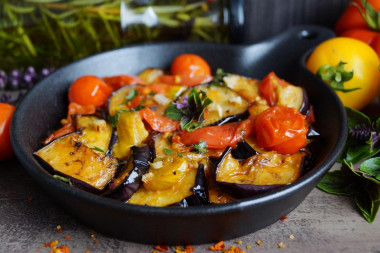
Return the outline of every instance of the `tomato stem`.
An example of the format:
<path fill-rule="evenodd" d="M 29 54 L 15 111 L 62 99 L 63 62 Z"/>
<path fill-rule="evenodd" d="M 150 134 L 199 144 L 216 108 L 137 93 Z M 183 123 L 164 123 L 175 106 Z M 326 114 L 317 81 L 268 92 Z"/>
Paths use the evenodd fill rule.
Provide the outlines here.
<path fill-rule="evenodd" d="M 361 6 L 355 2 L 352 2 L 352 3 L 359 11 L 363 19 L 371 29 L 375 31 L 380 32 L 380 11 L 376 11 L 370 3 L 366 0 L 360 0 L 362 4 L 362 6 Z"/>
<path fill-rule="evenodd" d="M 346 71 L 344 68 L 345 62 L 340 61 L 337 66 L 325 65 L 321 66 L 318 70 L 317 72 L 317 76 L 327 83 L 335 90 L 337 90 L 345 93 L 347 92 L 351 92 L 362 88 L 358 87 L 359 88 L 345 89 L 344 86 L 344 82 L 346 82 L 352 79 L 355 72 L 351 71 Z"/>

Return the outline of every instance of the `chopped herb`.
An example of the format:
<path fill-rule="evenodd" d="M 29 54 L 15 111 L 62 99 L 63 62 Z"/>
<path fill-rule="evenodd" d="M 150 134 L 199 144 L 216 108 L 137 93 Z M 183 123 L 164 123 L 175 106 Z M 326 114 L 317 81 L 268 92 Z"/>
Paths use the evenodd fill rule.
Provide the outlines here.
<path fill-rule="evenodd" d="M 120 116 L 117 110 L 116 113 L 116 114 L 112 116 L 109 116 L 108 119 L 110 123 L 113 128 L 116 128 L 116 126 L 120 118 Z"/>
<path fill-rule="evenodd" d="M 149 94 L 150 96 L 154 96 L 156 93 L 153 91 L 152 90 Z"/>
<path fill-rule="evenodd" d="M 179 152 L 176 154 L 181 158 L 183 158 L 183 155 Z"/>
<path fill-rule="evenodd" d="M 126 104 L 127 102 L 131 101 L 138 96 L 139 92 L 138 94 L 138 91 L 134 90 L 131 90 L 125 98 L 125 99 L 122 104 Z"/>
<path fill-rule="evenodd" d="M 69 184 L 71 187 L 72 185 L 72 184 L 70 180 L 70 179 L 60 176 L 55 174 L 54 176 L 53 174 L 53 178 L 55 178 L 59 180 Z"/>
<path fill-rule="evenodd" d="M 173 151 L 169 149 L 165 148 L 163 149 L 166 155 L 168 155 L 172 153 Z"/>
<path fill-rule="evenodd" d="M 193 148 L 198 151 L 202 153 L 208 152 L 207 151 L 207 144 L 206 142 L 201 140 L 198 144 L 193 144 Z"/>
<path fill-rule="evenodd" d="M 209 87 L 216 86 L 226 86 L 226 84 L 223 79 L 223 78 L 232 74 L 224 72 L 224 70 L 220 68 L 218 68 L 212 82 L 209 83 Z"/>
<path fill-rule="evenodd" d="M 198 92 L 194 87 L 188 95 L 187 105 L 184 108 L 180 109 L 174 103 L 168 106 L 165 112 L 165 116 L 166 116 L 174 120 L 180 120 L 181 129 L 186 130 L 190 132 L 202 127 L 203 117 L 204 112 L 207 106 L 211 104 L 212 100 L 208 98 L 205 92 L 201 90 Z"/>
<path fill-rule="evenodd" d="M 129 161 L 127 160 L 123 161 L 121 161 L 115 164 L 117 166 L 124 165 Z"/>
<path fill-rule="evenodd" d="M 95 146 L 90 149 L 103 153 L 104 153 L 107 152 L 102 149 L 98 147 Z"/>

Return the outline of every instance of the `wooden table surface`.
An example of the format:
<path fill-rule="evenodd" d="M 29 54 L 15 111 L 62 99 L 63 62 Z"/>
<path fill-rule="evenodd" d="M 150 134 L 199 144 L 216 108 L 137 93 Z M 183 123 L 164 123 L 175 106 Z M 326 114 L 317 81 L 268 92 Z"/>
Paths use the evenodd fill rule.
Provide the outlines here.
<path fill-rule="evenodd" d="M 40 188 L 19 163 L 16 159 L 0 163 L 0 252 L 51 252 L 52 248 L 44 246 L 46 242 L 58 241 L 57 246 L 67 245 L 71 252 L 117 252 L 150 252 L 154 245 L 144 245 L 110 238 L 87 227 L 75 220 L 54 204 L 50 196 Z M 288 214 L 286 220 L 277 222 L 266 228 L 251 234 L 225 242 L 226 247 L 238 246 L 248 252 L 346 252 L 380 252 L 380 217 L 372 224 L 367 223 L 356 208 L 354 203 L 350 198 L 327 194 L 315 188 L 302 203 L 295 210 Z M 192 245 L 196 252 L 209 252 L 211 244 Z M 277 247 L 280 242 L 285 243 L 285 248 Z M 263 241 L 261 247 L 256 244 L 257 240 Z M 175 252 L 172 246 L 168 252 Z M 247 245 L 251 246 L 250 250 L 245 249 Z M 290 239 L 292 234 L 295 239 Z M 236 243 L 240 240 L 241 244 Z"/>

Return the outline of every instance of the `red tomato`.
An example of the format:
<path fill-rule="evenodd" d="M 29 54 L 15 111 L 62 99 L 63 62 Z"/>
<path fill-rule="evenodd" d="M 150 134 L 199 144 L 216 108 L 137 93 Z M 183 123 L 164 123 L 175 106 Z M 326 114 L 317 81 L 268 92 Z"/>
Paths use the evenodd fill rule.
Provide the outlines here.
<path fill-rule="evenodd" d="M 178 121 L 173 120 L 163 115 L 159 114 L 155 111 L 152 110 L 148 108 L 145 108 L 139 111 L 141 116 L 150 126 L 153 130 L 160 132 L 169 132 L 174 131 L 180 127 L 180 122 Z"/>
<path fill-rule="evenodd" d="M 74 126 L 72 122 L 69 122 L 62 127 L 51 134 L 44 140 L 44 145 L 45 145 L 58 138 L 69 133 L 75 132 L 74 131 Z"/>
<path fill-rule="evenodd" d="M 377 20 L 373 20 L 376 26 L 371 28 L 363 17 L 358 8 L 362 11 L 365 18 L 369 18 L 368 12 L 367 12 L 365 7 L 362 5 L 361 0 L 353 0 L 347 7 L 346 9 L 340 17 L 334 28 L 335 32 L 338 36 L 354 38 L 362 41 L 366 43 L 372 47 L 377 53 L 380 58 L 380 26 Z M 380 9 L 380 1 L 376 0 L 367 0 L 367 1 L 377 13 Z"/>
<path fill-rule="evenodd" d="M 171 65 L 171 74 L 174 75 L 184 75 L 190 77 L 211 75 L 211 72 L 209 64 L 201 57 L 197 55 L 193 54 L 184 54 L 177 56 L 174 60 Z"/>
<path fill-rule="evenodd" d="M 192 132 L 183 132 L 176 136 L 172 141 L 186 145 L 191 145 L 200 143 L 200 141 L 205 141 L 207 144 L 207 148 L 212 149 L 223 149 L 229 146 L 235 147 L 238 142 L 241 141 L 244 136 L 250 135 L 253 129 L 253 119 L 248 119 L 240 122 L 228 123 L 224 125 L 218 126 L 212 126 L 200 128 Z"/>
<path fill-rule="evenodd" d="M 10 136 L 10 126 L 12 117 L 15 107 L 12 105 L 4 103 L 0 103 L 0 161 L 2 160 L 6 160 L 11 158 L 15 155 L 14 154 L 11 143 Z"/>
<path fill-rule="evenodd" d="M 259 147 L 267 148 L 271 150 L 274 150 L 282 154 L 292 154 L 297 152 L 306 145 L 307 140 L 306 136 L 308 129 L 305 124 L 305 119 L 307 117 L 303 115 L 296 110 L 292 108 L 281 106 L 275 106 L 267 109 L 258 115 L 255 122 L 255 127 L 257 142 Z"/>
<path fill-rule="evenodd" d="M 71 86 L 69 90 L 69 102 L 74 102 L 84 106 L 89 105 L 93 105 L 97 107 L 102 106 L 106 102 L 108 98 L 112 93 L 113 89 L 109 86 L 101 79 L 95 76 L 87 75 L 88 76 L 83 76 L 74 81 Z"/>
<path fill-rule="evenodd" d="M 274 72 L 270 72 L 267 76 L 263 78 L 259 85 L 259 90 L 261 94 L 266 100 L 269 106 L 274 106 L 277 102 L 278 99 L 276 90 L 279 85 L 284 86 L 288 85 L 288 83 L 282 79 L 279 78 Z"/>
<path fill-rule="evenodd" d="M 145 82 L 140 78 L 136 76 L 130 75 L 117 75 L 119 76 L 104 77 L 102 78 L 105 83 L 113 88 L 113 90 L 119 89 L 120 87 L 133 84 L 138 84 L 145 85 Z"/>

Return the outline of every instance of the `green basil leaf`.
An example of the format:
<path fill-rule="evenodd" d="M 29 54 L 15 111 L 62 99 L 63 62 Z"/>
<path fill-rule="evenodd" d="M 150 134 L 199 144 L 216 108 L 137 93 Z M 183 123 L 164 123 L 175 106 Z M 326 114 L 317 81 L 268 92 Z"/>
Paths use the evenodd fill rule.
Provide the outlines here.
<path fill-rule="evenodd" d="M 103 153 L 106 153 L 104 150 L 98 147 L 95 146 L 90 149 Z"/>
<path fill-rule="evenodd" d="M 371 123 L 371 122 L 370 118 L 363 113 L 357 110 L 347 107 L 345 107 L 346 113 L 347 114 L 348 126 L 350 129 L 354 128 L 359 125 L 365 124 L 366 125 L 370 125 Z"/>
<path fill-rule="evenodd" d="M 357 206 L 358 206 L 367 222 L 372 223 L 375 219 L 379 209 L 380 205 L 380 186 L 375 184 L 367 184 L 357 195 L 355 199 Z"/>
<path fill-rule="evenodd" d="M 166 155 L 170 155 L 173 151 L 169 149 L 165 148 L 163 149 Z"/>
<path fill-rule="evenodd" d="M 165 111 L 164 115 L 172 119 L 177 121 L 181 120 L 182 116 L 183 116 L 183 112 L 179 109 L 177 108 L 175 104 L 170 104 Z"/>
<path fill-rule="evenodd" d="M 380 184 L 380 157 L 375 157 L 377 158 L 372 158 L 365 161 L 360 165 L 360 170 L 366 173 L 370 176 L 376 179 L 378 184 Z"/>
<path fill-rule="evenodd" d="M 343 170 L 337 170 L 329 172 L 321 179 L 322 180 L 318 183 L 317 187 L 322 190 L 328 193 L 341 195 L 352 196 L 355 194 L 357 187 L 358 182 L 357 182 L 355 177 L 348 174 Z"/>

